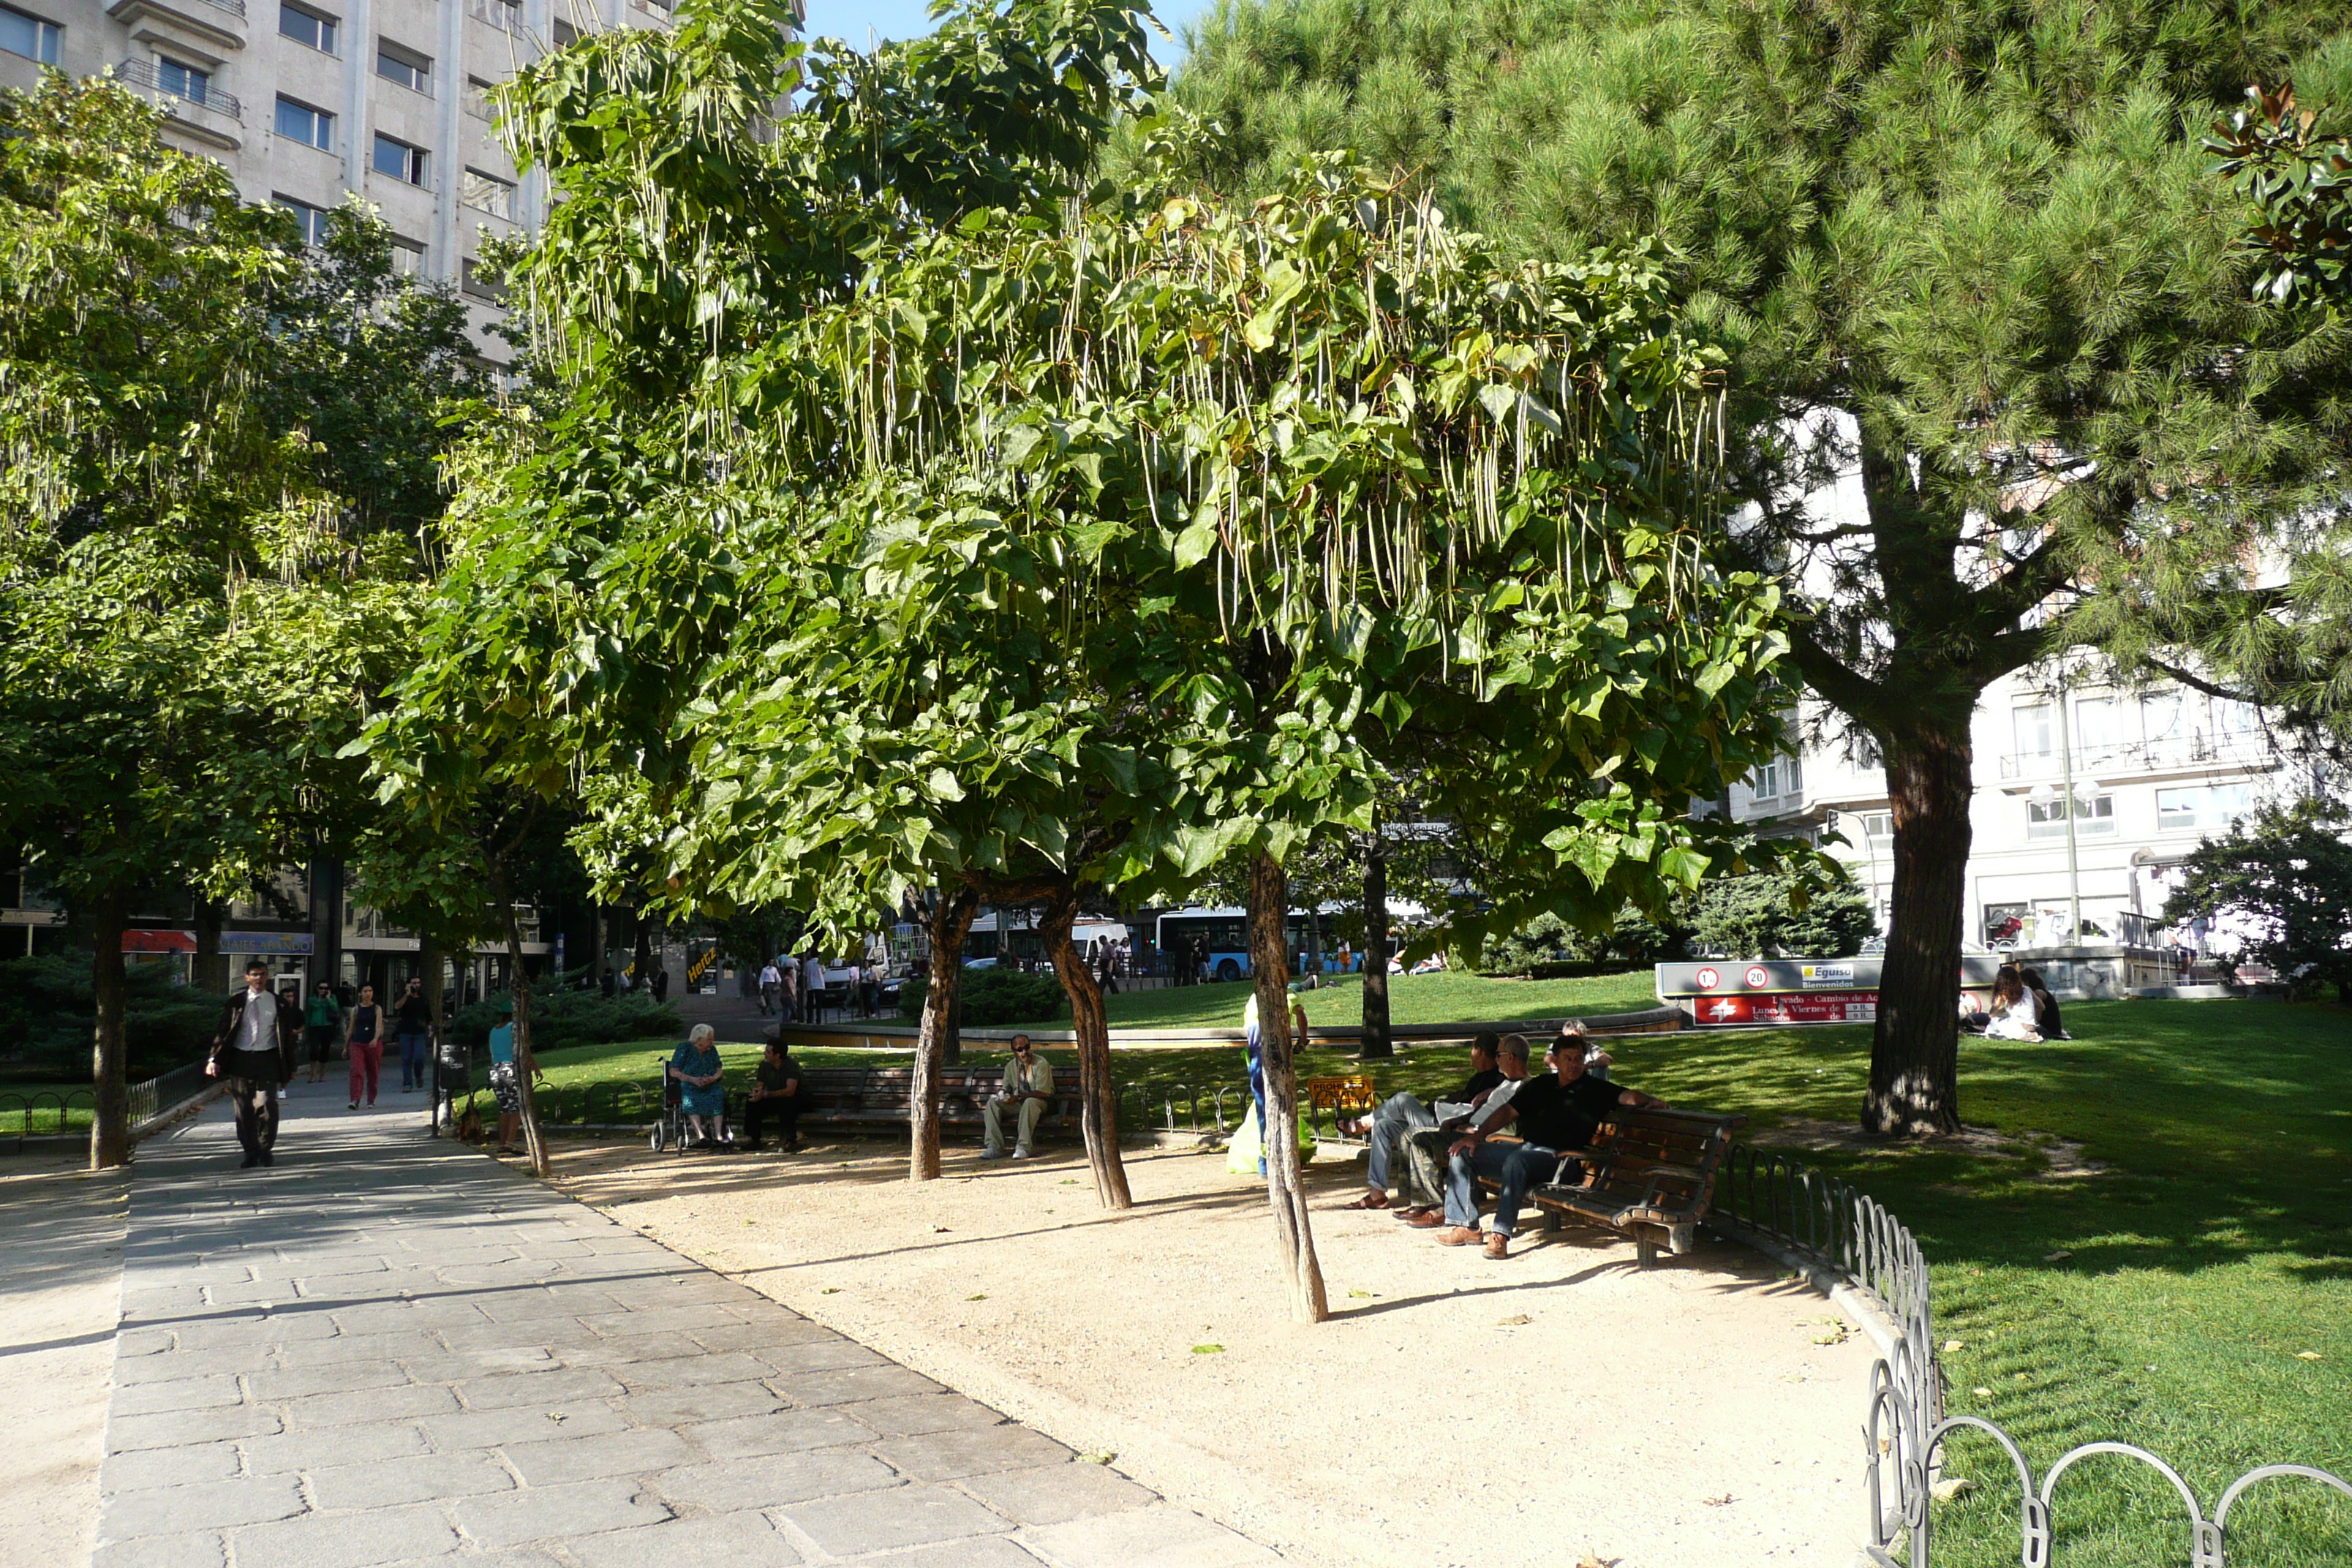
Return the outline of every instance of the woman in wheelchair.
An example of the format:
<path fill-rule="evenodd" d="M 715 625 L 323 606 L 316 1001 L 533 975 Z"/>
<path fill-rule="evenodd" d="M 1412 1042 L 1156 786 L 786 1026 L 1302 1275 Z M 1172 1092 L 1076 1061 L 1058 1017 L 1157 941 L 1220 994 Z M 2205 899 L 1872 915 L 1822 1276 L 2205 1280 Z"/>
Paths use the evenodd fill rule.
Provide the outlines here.
<path fill-rule="evenodd" d="M 698 1141 L 708 1147 L 733 1142 L 725 1126 L 726 1096 L 722 1066 L 711 1026 L 698 1024 L 670 1058 L 665 1072 L 676 1089 L 686 1121 L 688 1142 Z"/>

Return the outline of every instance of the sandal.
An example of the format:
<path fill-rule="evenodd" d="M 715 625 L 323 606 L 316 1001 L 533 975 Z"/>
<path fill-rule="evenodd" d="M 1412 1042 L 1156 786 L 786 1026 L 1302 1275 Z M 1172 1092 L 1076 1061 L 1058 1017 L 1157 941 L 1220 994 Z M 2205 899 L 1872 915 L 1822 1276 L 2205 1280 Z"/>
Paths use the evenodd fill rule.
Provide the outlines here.
<path fill-rule="evenodd" d="M 1381 1210 L 1391 1206 L 1391 1200 L 1385 1193 L 1375 1194 L 1368 1191 L 1352 1202 L 1338 1205 L 1341 1210 Z"/>

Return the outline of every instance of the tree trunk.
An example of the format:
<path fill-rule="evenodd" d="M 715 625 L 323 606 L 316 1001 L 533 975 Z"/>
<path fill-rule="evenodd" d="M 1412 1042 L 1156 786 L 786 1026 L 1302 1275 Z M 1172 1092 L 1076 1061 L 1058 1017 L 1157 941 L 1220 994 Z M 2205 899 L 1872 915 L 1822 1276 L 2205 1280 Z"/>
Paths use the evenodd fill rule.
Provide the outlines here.
<path fill-rule="evenodd" d="M 1385 841 L 1376 826 L 1363 857 L 1364 945 L 1360 1056 L 1365 1059 L 1385 1059 L 1394 1056 L 1390 1029 L 1389 960 L 1390 942 L 1387 892 Z"/>
<path fill-rule="evenodd" d="M 194 897 L 193 919 L 196 947 L 191 961 L 190 979 L 192 986 L 215 1002 L 225 1000 L 229 985 L 225 956 L 219 945 L 226 908 L 225 902 L 198 894 Z"/>
<path fill-rule="evenodd" d="M 128 900 L 126 891 L 117 887 L 100 893 L 92 904 L 95 1019 L 93 1058 L 93 1107 L 89 1162 L 90 1170 L 100 1170 L 127 1164 L 131 1157 L 125 1024 L 127 982 L 122 946 Z"/>
<path fill-rule="evenodd" d="M 950 989 L 950 997 L 942 1029 L 939 1060 L 943 1066 L 961 1066 L 961 1032 L 962 1000 L 960 982 L 961 971 L 961 951 L 965 938 L 960 935 L 956 971 L 957 982 Z M 938 901 L 944 903 L 950 895 L 943 884 L 937 893 Z M 968 916 L 962 930 L 968 934 L 971 920 Z"/>
<path fill-rule="evenodd" d="M 504 923 L 509 963 L 509 993 L 513 1002 L 514 1062 L 520 1101 L 520 1117 L 528 1158 L 534 1174 L 545 1179 L 551 1172 L 546 1143 L 537 1117 L 533 1084 L 535 1067 L 530 1035 L 531 992 L 524 964 L 519 919 L 502 870 L 494 872 L 490 883 Z"/>
<path fill-rule="evenodd" d="M 911 1145 L 909 1180 L 917 1183 L 939 1179 L 941 1173 L 941 1139 L 940 1123 L 940 1078 L 952 1015 L 959 997 L 963 945 L 979 904 L 976 892 L 965 885 L 950 890 L 943 885 L 928 915 L 929 965 L 909 1100 Z"/>
<path fill-rule="evenodd" d="M 1307 985 L 1310 989 L 1319 989 L 1323 983 L 1323 968 L 1320 938 L 1319 900 L 1309 899 L 1307 914 L 1305 963 Z"/>
<path fill-rule="evenodd" d="M 1070 1002 L 1079 1069 L 1084 1139 L 1099 1200 L 1106 1209 L 1125 1210 L 1133 1206 L 1118 1145 L 1117 1098 L 1108 1055 L 1107 1014 L 1099 984 L 1072 939 L 1076 903 L 1076 887 L 1066 887 L 1049 900 L 1040 927 L 1045 948 Z"/>
<path fill-rule="evenodd" d="M 1328 1300 L 1313 1242 L 1297 1147 L 1298 1105 L 1288 1010 L 1286 922 L 1287 888 L 1283 868 L 1261 849 L 1252 853 L 1249 869 L 1249 930 L 1252 975 L 1258 1015 L 1261 1057 L 1266 1100 L 1265 1124 L 1261 1129 L 1269 1194 L 1293 1316 L 1302 1322 L 1320 1322 L 1328 1317 Z"/>
<path fill-rule="evenodd" d="M 1874 1134 L 1910 1137 L 1958 1131 L 1957 995 L 1963 939 L 1966 871 L 1971 841 L 1972 755 L 1966 712 L 1955 728 L 1917 723 L 1888 733 L 1885 763 L 1894 825 L 1890 935 L 1880 984 L 1869 1091 L 1863 1109 L 1863 1128 Z"/>
<path fill-rule="evenodd" d="M 648 991 L 651 983 L 653 921 L 640 908 L 635 911 L 635 928 L 632 971 L 633 985 L 639 991 Z"/>

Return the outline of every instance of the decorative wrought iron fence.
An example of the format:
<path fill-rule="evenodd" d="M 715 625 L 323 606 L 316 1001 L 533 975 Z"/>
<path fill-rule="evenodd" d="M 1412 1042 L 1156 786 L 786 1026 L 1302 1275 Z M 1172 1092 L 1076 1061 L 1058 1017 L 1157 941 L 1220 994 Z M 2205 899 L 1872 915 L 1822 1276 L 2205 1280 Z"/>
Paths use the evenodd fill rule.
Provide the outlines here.
<path fill-rule="evenodd" d="M 2062 1454 L 2038 1479 L 2019 1442 L 1998 1426 L 1980 1417 L 1946 1412 L 1944 1380 L 1935 1343 L 1928 1270 L 1916 1237 L 1883 1206 L 1850 1184 L 1780 1152 L 1744 1146 L 1735 1149 L 1719 1179 L 1709 1224 L 1730 1234 L 1759 1236 L 1837 1275 L 1877 1303 L 1897 1330 L 1890 1352 L 1873 1366 L 1866 1426 L 1868 1558 L 1882 1568 L 1933 1568 L 1933 1488 L 1948 1436 L 1964 1428 L 1984 1432 L 2000 1447 L 2016 1473 L 2021 1501 L 2019 1560 L 2023 1568 L 2049 1568 L 2057 1531 L 2053 1499 L 2060 1479 L 2087 1457 L 2109 1453 L 2139 1460 L 2168 1480 L 2186 1509 L 2190 1568 L 2226 1568 L 2227 1525 L 2231 1511 L 2249 1488 L 2275 1478 L 2308 1480 L 2352 1497 L 2352 1483 L 2312 1466 L 2276 1463 L 2250 1469 L 2223 1489 L 2209 1517 L 2194 1489 L 2163 1458 L 2136 1445 L 2107 1440 L 2081 1444 Z"/>
<path fill-rule="evenodd" d="M 0 1138 L 12 1138 L 19 1152 L 25 1137 L 58 1135 L 68 1131 L 68 1119 L 78 1111 L 85 1119 L 93 1111 L 93 1093 L 88 1089 L 0 1091 Z"/>
<path fill-rule="evenodd" d="M 1120 1086 L 1118 1097 L 1118 1125 L 1122 1134 L 1160 1131 L 1223 1135 L 1238 1123 L 1238 1105 L 1229 1121 L 1227 1107 L 1228 1096 L 1246 1101 L 1248 1089 L 1219 1086 L 1198 1087 L 1181 1083 L 1160 1084 L 1138 1083 Z"/>

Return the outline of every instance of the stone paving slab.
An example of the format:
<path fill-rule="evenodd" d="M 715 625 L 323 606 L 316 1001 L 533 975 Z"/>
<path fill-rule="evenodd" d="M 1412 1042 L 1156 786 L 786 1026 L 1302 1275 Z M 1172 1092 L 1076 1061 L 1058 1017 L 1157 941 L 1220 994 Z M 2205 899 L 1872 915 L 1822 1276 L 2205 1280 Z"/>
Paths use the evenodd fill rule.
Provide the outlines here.
<path fill-rule="evenodd" d="M 220 1109 L 143 1146 L 134 1173 L 95 1568 L 599 1568 L 684 1563 L 782 1568 L 839 1563 L 922 1568 L 1244 1568 L 1275 1554 L 950 1390 L 466 1149 L 424 1137 L 419 1106 L 350 1114 L 327 1092 L 289 1100 L 274 1167 L 245 1171 Z"/>

